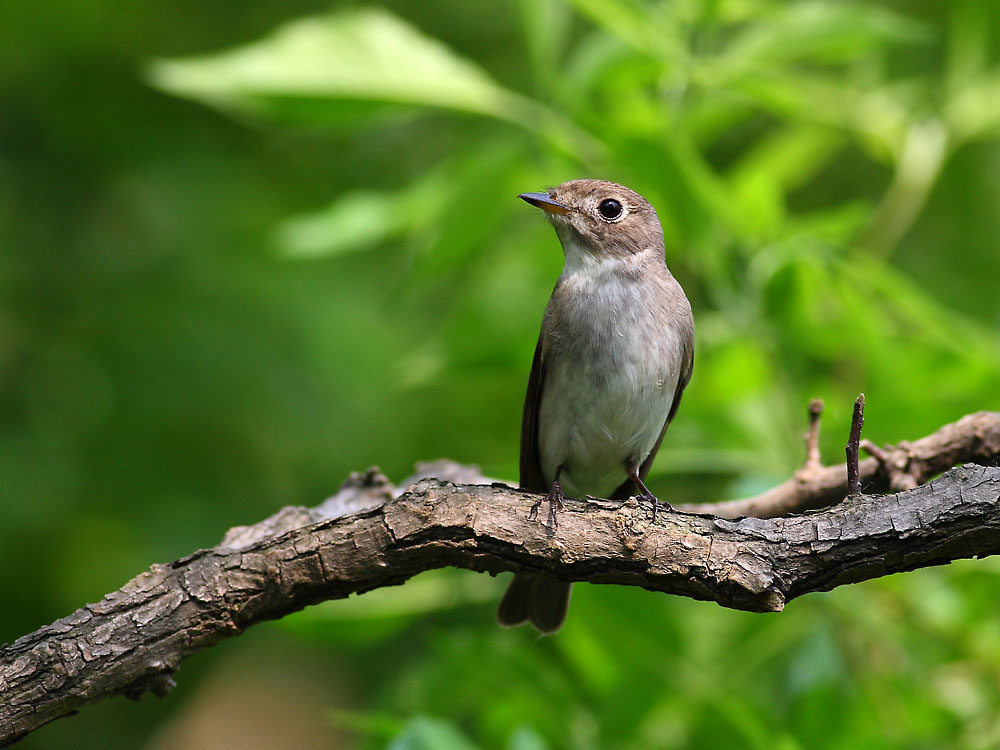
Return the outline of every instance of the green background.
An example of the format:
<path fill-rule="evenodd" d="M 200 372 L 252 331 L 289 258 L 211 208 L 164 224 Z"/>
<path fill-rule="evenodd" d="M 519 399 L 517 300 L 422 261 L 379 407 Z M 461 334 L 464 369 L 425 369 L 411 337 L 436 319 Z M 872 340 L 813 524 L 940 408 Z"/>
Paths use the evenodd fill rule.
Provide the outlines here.
<path fill-rule="evenodd" d="M 1000 409 L 1000 4 L 986 0 L 865 2 L 510 0 L 487 5 L 450 0 L 341 7 L 308 0 L 219 2 L 53 0 L 0 5 L 0 641 L 9 641 L 101 597 L 147 567 L 216 544 L 227 527 L 258 521 L 286 504 L 316 505 L 352 472 L 376 464 L 398 481 L 420 460 L 442 457 L 480 465 L 489 476 L 515 479 L 522 396 L 542 310 L 563 260 L 551 228 L 514 196 L 583 175 L 613 179 L 640 191 L 656 206 L 665 229 L 668 263 L 691 297 L 697 323 L 696 374 L 652 472 L 652 489 L 668 501 L 723 499 L 756 492 L 784 479 L 800 464 L 807 399 L 824 397 L 823 456 L 839 462 L 855 395 L 868 395 L 866 435 L 878 443 L 918 437 L 975 409 Z M 927 570 L 799 599 L 780 615 L 753 615 L 629 588 L 577 586 L 567 627 L 552 639 L 492 624 L 503 580 L 451 569 L 422 575 L 402 587 L 323 605 L 253 630 L 183 664 L 169 699 L 110 700 L 29 736 L 22 748 L 378 747 L 407 748 L 988 748 L 1000 745 L 1000 563 L 986 559 Z"/>

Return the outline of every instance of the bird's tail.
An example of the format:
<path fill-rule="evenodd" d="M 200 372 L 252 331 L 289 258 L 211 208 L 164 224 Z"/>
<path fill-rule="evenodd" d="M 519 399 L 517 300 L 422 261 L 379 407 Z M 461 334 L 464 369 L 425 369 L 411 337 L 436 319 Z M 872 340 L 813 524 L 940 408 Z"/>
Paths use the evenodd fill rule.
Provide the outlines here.
<path fill-rule="evenodd" d="M 497 615 L 498 624 L 505 627 L 514 627 L 528 622 L 541 633 L 550 634 L 558 631 L 566 619 L 571 591 L 571 584 L 541 575 L 518 573 L 513 579 L 499 605 Z"/>

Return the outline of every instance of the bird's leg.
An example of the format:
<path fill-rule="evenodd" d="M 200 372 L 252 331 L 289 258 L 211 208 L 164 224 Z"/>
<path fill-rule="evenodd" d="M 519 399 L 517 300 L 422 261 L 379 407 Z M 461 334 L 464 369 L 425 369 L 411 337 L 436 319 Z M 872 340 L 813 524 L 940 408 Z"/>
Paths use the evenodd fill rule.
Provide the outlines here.
<path fill-rule="evenodd" d="M 550 528 L 554 530 L 557 524 L 556 519 L 556 509 L 562 510 L 565 496 L 558 480 L 564 466 L 560 466 L 557 470 L 553 482 L 545 499 L 549 504 L 549 513 L 548 520 Z M 537 520 L 538 510 L 544 499 L 538 498 L 534 503 L 529 514 L 529 520 Z"/>
<path fill-rule="evenodd" d="M 636 488 L 640 490 L 640 497 L 652 502 L 653 506 L 653 513 L 652 520 L 655 522 L 658 510 L 661 504 L 657 497 L 646 487 L 638 472 L 638 464 L 628 464 L 626 467 L 629 479 L 635 484 Z M 669 510 L 673 507 L 668 503 L 662 503 L 662 506 Z"/>
<path fill-rule="evenodd" d="M 557 526 L 556 515 L 556 507 L 561 511 L 564 507 L 563 500 L 565 496 L 559 483 L 556 479 L 551 486 L 547 497 L 549 504 L 549 527 L 554 530 Z"/>

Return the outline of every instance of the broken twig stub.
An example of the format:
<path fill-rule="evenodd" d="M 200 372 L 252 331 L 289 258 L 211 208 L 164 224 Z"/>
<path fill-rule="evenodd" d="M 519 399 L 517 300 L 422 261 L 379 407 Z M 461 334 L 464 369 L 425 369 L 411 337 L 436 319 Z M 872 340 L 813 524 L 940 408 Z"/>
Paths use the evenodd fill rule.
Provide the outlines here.
<path fill-rule="evenodd" d="M 855 495 L 860 494 L 859 449 L 862 428 L 864 421 L 865 396 L 862 392 L 855 401 L 849 438 L 845 449 L 848 479 L 847 484 L 848 495 Z"/>

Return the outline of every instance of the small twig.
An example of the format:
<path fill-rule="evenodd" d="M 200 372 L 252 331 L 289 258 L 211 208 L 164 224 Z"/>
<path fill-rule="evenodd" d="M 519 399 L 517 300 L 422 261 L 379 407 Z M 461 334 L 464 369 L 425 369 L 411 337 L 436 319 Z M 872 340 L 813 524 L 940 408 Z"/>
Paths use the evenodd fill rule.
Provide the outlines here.
<path fill-rule="evenodd" d="M 853 412 L 849 439 L 845 448 L 847 468 L 847 489 L 848 495 L 856 495 L 860 493 L 859 450 L 862 428 L 864 421 L 865 396 L 862 392 L 856 399 Z"/>
<path fill-rule="evenodd" d="M 822 467 L 819 445 L 819 430 L 820 418 L 824 408 L 824 401 L 819 398 L 815 398 L 810 401 L 808 408 L 809 418 L 809 425 L 808 430 L 804 437 L 806 449 L 806 457 L 802 470 L 809 471 Z"/>
<path fill-rule="evenodd" d="M 906 441 L 901 441 L 898 445 L 882 448 L 865 439 L 861 441 L 860 447 L 874 457 L 888 477 L 890 489 L 895 492 L 911 489 L 922 484 L 925 475 L 920 464 L 913 461 L 913 445 Z"/>
<path fill-rule="evenodd" d="M 860 449 L 865 451 L 875 458 L 882 464 L 886 464 L 891 460 L 888 450 L 883 449 L 866 438 L 860 441 Z"/>

